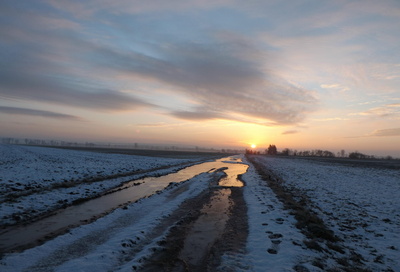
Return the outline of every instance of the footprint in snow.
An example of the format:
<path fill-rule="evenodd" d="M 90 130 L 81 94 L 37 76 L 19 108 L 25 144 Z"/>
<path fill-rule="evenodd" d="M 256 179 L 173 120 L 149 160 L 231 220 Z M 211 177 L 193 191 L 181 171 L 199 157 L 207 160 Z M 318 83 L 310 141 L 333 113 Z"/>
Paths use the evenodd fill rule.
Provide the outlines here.
<path fill-rule="evenodd" d="M 271 240 L 272 245 L 273 244 L 278 245 L 283 241 L 279 240 Z"/>
<path fill-rule="evenodd" d="M 271 245 L 269 249 L 267 251 L 268 253 L 273 254 L 277 254 L 279 250 L 280 246 L 279 246 L 282 241 L 277 239 L 275 240 L 271 240 Z"/>
<path fill-rule="evenodd" d="M 270 232 L 271 234 L 267 237 L 269 237 L 271 241 L 271 245 L 267 252 L 271 254 L 277 254 L 279 250 L 279 245 L 281 244 L 282 240 L 278 239 L 283 237 L 283 235 L 279 233 L 274 233 Z"/>
<path fill-rule="evenodd" d="M 272 233 L 268 236 L 272 241 L 272 239 L 276 239 L 284 237 L 283 236 L 283 235 L 279 233 L 274 233 L 276 234 Z"/>

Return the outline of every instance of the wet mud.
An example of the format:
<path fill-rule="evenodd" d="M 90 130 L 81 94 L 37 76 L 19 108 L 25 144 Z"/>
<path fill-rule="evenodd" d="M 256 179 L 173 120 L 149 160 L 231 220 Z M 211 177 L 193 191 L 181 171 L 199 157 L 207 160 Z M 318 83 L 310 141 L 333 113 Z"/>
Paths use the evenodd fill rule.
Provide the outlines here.
<path fill-rule="evenodd" d="M 181 251 L 178 258 L 185 261 L 186 264 L 192 267 L 196 267 L 200 265 L 216 241 L 222 234 L 225 228 L 226 222 L 228 221 L 230 214 L 230 209 L 233 203 L 230 199 L 231 191 L 230 189 L 221 189 L 219 190 L 214 190 L 213 194 L 210 199 L 209 203 L 208 203 L 202 207 L 201 214 L 193 224 L 188 233 Z"/>

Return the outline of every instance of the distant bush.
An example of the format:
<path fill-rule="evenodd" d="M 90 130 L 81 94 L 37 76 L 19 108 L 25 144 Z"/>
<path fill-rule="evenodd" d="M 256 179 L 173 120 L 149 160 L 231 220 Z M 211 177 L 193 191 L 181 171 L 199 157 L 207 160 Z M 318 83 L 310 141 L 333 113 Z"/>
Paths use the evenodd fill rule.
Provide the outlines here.
<path fill-rule="evenodd" d="M 349 158 L 354 159 L 365 159 L 371 157 L 369 156 L 368 156 L 362 153 L 355 151 L 357 152 L 352 152 L 349 154 Z"/>
<path fill-rule="evenodd" d="M 245 154 L 255 155 L 259 155 L 262 153 L 259 151 L 248 149 L 246 149 L 245 152 Z"/>
<path fill-rule="evenodd" d="M 296 156 L 315 157 L 335 157 L 335 155 L 333 152 L 326 150 L 318 150 L 320 149 L 312 150 L 300 151 L 288 149 L 289 148 L 285 148 L 278 154 L 285 156 Z"/>

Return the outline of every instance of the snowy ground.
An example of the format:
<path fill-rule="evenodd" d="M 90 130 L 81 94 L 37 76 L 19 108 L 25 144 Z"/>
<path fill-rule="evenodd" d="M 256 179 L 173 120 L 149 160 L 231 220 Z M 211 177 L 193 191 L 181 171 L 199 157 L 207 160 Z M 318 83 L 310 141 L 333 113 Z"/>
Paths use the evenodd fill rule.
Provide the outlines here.
<path fill-rule="evenodd" d="M 175 171 L 180 168 L 182 163 L 188 163 L 205 159 L 201 157 L 189 159 L 163 158 L 129 155 L 109 154 L 39 147 L 7 145 L 0 145 L 0 214 L 1 224 L 11 224 L 34 217 L 60 207 L 66 206 L 79 199 L 93 197 L 124 182 L 150 175 L 163 175 Z M 155 170 L 160 167 L 167 167 L 164 169 Z"/>
<path fill-rule="evenodd" d="M 296 220 L 291 211 L 284 208 L 284 204 L 280 201 L 264 179 L 257 172 L 254 166 L 243 155 L 229 160 L 234 163 L 240 163 L 239 157 L 249 165 L 249 170 L 241 177 L 246 184 L 242 191 L 247 208 L 248 230 L 245 248 L 224 253 L 221 262 L 214 271 L 294 271 L 298 272 L 325 271 L 400 271 L 400 213 L 400 176 L 399 171 L 382 168 L 352 167 L 344 165 L 301 159 L 254 156 L 257 163 L 274 172 L 283 186 L 291 191 L 304 194 L 310 199 L 310 208 L 317 213 L 340 240 L 337 247 L 344 250 L 335 250 L 321 244 L 322 250 L 305 243 L 309 240 L 300 229 L 296 228 Z M 92 223 L 72 229 L 66 234 L 23 252 L 6 254 L 0 261 L 0 271 L 141 271 L 141 267 L 156 253 L 164 250 L 166 237 L 181 224 L 182 218 L 177 212 L 186 203 L 202 194 L 211 190 L 210 184 L 222 176 L 222 172 L 202 174 L 182 183 L 171 185 L 161 192 L 138 202 L 129 204 L 126 208 L 117 209 L 108 215 Z M 126 168 L 133 167 L 146 169 L 145 159 L 140 166 L 133 162 L 129 166 L 131 156 L 125 156 L 105 154 L 93 154 L 84 152 L 85 156 L 95 156 L 98 161 L 106 161 L 104 166 L 100 163 L 90 168 L 95 175 L 100 167 L 106 167 L 111 174 L 120 169 L 122 162 L 127 164 Z M 72 152 L 66 157 L 56 155 L 65 151 L 49 151 L 27 148 L 29 152 L 51 152 L 64 169 L 77 169 L 68 167 L 69 163 L 62 164 L 63 158 L 73 164 L 79 153 Z M 360 268 L 356 270 L 348 270 L 349 255 L 359 258 Z M 171 163 L 171 159 L 160 159 L 150 158 L 148 163 L 159 165 Z M 8 159 L 19 165 L 27 165 L 22 156 Z M 12 162 L 0 166 L 12 170 Z M 50 169 L 56 169 L 59 165 L 55 162 Z M 9 184 L 8 180 L 2 179 L 2 184 Z M 18 180 L 13 176 L 9 175 L 7 179 Z M 19 175 L 32 176 L 34 172 Z M 44 174 L 43 179 L 52 180 Z M 236 199 L 229 199 L 233 204 Z M 21 149 L 21 155 L 26 151 Z M 315 243 L 321 242 L 316 238 Z"/>
<path fill-rule="evenodd" d="M 157 194 L 130 205 L 123 209 L 117 209 L 112 213 L 90 224 L 79 227 L 66 234 L 48 242 L 43 245 L 23 252 L 19 254 L 11 254 L 0 262 L 0 270 L 6 272 L 27 271 L 132 271 L 132 266 L 138 266 L 150 255 L 160 248 L 160 243 L 170 228 L 160 233 L 154 230 L 155 226 L 170 215 L 182 202 L 197 195 L 208 188 L 208 182 L 214 174 L 205 173 L 194 178 L 188 182 L 180 184 L 180 186 L 188 186 L 187 190 L 183 193 L 171 198 L 177 189 L 173 187 L 165 189 L 162 194 Z"/>
<path fill-rule="evenodd" d="M 269 157 L 256 157 L 257 161 L 270 169 L 284 181 L 284 186 L 292 190 L 298 189 L 311 200 L 312 207 L 336 235 L 343 240 L 343 245 L 360 255 L 366 268 L 372 271 L 400 271 L 400 171 L 378 167 L 360 167 L 355 164 L 351 166 L 303 159 L 292 159 Z M 322 255 L 320 263 L 329 267 L 329 264 L 325 264 Z"/>
<path fill-rule="evenodd" d="M 294 267 L 301 267 L 305 269 L 309 268 L 314 269 L 310 262 L 317 255 L 303 245 L 304 236 L 295 226 L 295 219 L 286 209 L 285 211 L 281 202 L 277 199 L 272 191 L 258 175 L 251 163 L 250 167 L 242 179 L 246 182 L 246 187 L 244 187 L 244 195 L 248 206 L 249 228 L 247 251 L 241 263 L 247 263 L 250 271 L 295 271 Z"/>

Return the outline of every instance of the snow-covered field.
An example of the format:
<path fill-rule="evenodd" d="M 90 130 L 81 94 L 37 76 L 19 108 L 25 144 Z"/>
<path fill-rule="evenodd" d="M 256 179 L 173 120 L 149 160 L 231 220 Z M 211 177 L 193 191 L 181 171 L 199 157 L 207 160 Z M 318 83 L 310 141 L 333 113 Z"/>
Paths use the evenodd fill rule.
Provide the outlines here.
<path fill-rule="evenodd" d="M 150 175 L 162 175 L 175 171 L 179 168 L 178 164 L 205 159 L 201 157 L 189 159 L 164 158 L 128 155 L 98 153 L 51 148 L 9 145 L 0 145 L 0 218 L 2 224 L 12 224 L 21 220 L 31 218 L 53 209 L 62 207 L 82 198 L 89 198 L 127 181 L 148 175 L 151 173 L 134 173 L 165 166 L 170 168 L 154 171 Z"/>
<path fill-rule="evenodd" d="M 161 248 L 159 242 L 163 240 L 170 228 L 160 232 L 153 230 L 162 220 L 166 218 L 184 201 L 197 195 L 208 188 L 208 182 L 214 174 L 210 173 L 205 173 L 190 180 L 190 184 L 183 182 L 180 186 L 189 185 L 188 189 L 177 197 L 171 198 L 176 188 L 166 188 L 162 194 L 156 194 L 150 197 L 129 205 L 124 209 L 119 209 L 91 224 L 85 225 L 74 229 L 67 234 L 58 237 L 42 245 L 18 254 L 10 254 L 0 262 L 0 271 L 8 272 L 25 271 L 66 271 L 134 271 L 131 267 L 138 267 L 153 253 Z"/>
<path fill-rule="evenodd" d="M 249 169 L 242 177 L 246 184 L 243 188 L 243 195 L 247 206 L 248 234 L 246 247 L 237 252 L 226 252 L 217 271 L 294 271 L 298 272 L 325 271 L 400 271 L 400 171 L 381 168 L 355 167 L 303 159 L 254 156 L 258 163 L 271 170 L 283 181 L 282 185 L 291 190 L 307 195 L 311 202 L 311 209 L 317 213 L 340 240 L 343 253 L 322 246 L 323 250 L 314 249 L 304 242 L 308 239 L 296 226 L 296 220 L 291 211 L 287 210 L 244 156 L 240 156 L 244 163 L 249 164 Z M 156 252 L 163 250 L 163 242 L 172 228 L 176 227 L 177 222 L 166 223 L 181 204 L 205 191 L 210 190 L 209 183 L 222 174 L 207 172 L 181 183 L 172 185 L 161 192 L 115 211 L 92 223 L 72 229 L 66 234 L 23 252 L 6 254 L 0 261 L 0 271 L 140 271 L 140 267 Z M 25 185 L 36 184 L 37 180 L 30 177 L 31 183 L 25 178 L 37 175 L 45 182 L 60 182 L 48 176 L 61 165 L 64 170 L 70 170 L 63 178 L 67 179 L 83 177 L 86 172 L 81 172 L 79 177 L 73 173 L 84 164 L 86 171 L 95 174 L 103 167 L 106 174 L 117 173 L 123 164 L 126 169 L 145 169 L 182 162 L 181 160 L 150 158 L 138 161 L 135 156 L 103 154 L 24 147 L 18 147 L 14 154 L 8 155 L 3 145 L 3 154 L 7 154 L 9 163 L 1 163 L 2 195 L 10 189 L 2 186 L 13 180 Z M 349 255 L 357 258 L 361 265 L 359 270 L 346 270 Z M 40 159 L 55 162 L 48 168 L 34 162 Z M 82 158 L 97 161 L 92 168 L 82 162 Z M 3 169 L 13 172 L 14 167 L 18 170 L 4 178 Z M 35 166 L 50 174 L 42 174 L 33 170 Z M 13 204 L 13 210 L 19 206 L 23 202 Z M 67 200 L 75 195 L 64 194 Z M 237 163 L 241 161 L 231 159 Z"/>
<path fill-rule="evenodd" d="M 351 166 L 311 160 L 268 157 L 259 156 L 256 160 L 270 169 L 284 181 L 284 186 L 292 190 L 297 189 L 309 197 L 312 203 L 312 208 L 338 237 L 342 239 L 346 248 L 353 249 L 355 253 L 360 254 L 365 267 L 371 271 L 400 271 L 400 171 L 378 167 Z"/>

